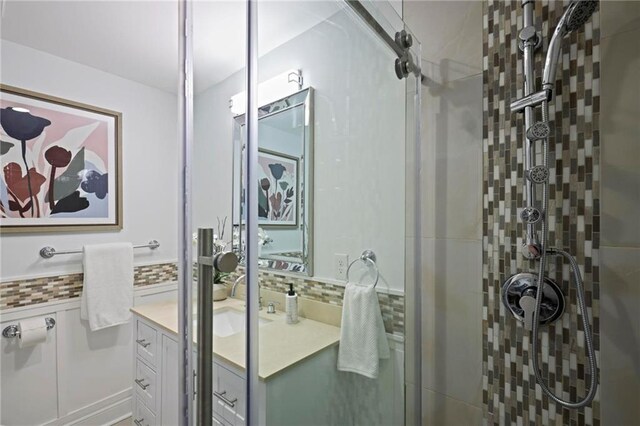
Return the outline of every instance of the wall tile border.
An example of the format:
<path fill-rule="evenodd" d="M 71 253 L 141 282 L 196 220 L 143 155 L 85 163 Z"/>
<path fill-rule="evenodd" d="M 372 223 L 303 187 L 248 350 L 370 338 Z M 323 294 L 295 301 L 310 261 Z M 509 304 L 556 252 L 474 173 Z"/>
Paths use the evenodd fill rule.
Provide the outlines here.
<path fill-rule="evenodd" d="M 0 310 L 34 305 L 59 300 L 73 299 L 80 296 L 82 291 L 83 277 L 82 273 L 55 276 L 11 281 L 0 283 Z M 296 277 L 264 271 L 260 271 L 261 285 L 265 288 L 284 293 L 288 288 L 288 283 L 293 283 L 300 296 L 317 301 L 342 306 L 342 301 L 344 294 L 344 286 L 302 277 Z M 379 292 L 378 295 L 386 331 L 391 334 L 404 335 L 404 296 Z M 139 287 L 168 282 L 177 281 L 177 263 L 162 263 L 150 265 L 138 266 L 134 268 L 134 286 Z M 241 272 L 239 271 L 227 278 L 227 283 L 232 282 Z M 194 267 L 194 279 L 196 273 Z"/>
<path fill-rule="evenodd" d="M 77 273 L 56 276 L 10 281 L 0 283 L 0 310 L 27 306 L 59 300 L 73 299 L 81 295 L 83 283 L 83 273 Z M 134 287 L 141 287 L 168 282 L 177 281 L 177 263 L 161 263 L 149 265 L 138 266 L 134 267 Z"/>
<path fill-rule="evenodd" d="M 274 291 L 284 293 L 288 290 L 289 284 L 293 284 L 296 292 L 302 297 L 325 303 L 341 306 L 344 295 L 344 286 L 339 285 L 311 278 L 299 277 L 288 275 L 279 274 L 274 272 L 261 270 L 259 273 L 259 279 L 262 287 Z M 378 292 L 378 297 L 386 332 L 388 333 L 401 336 L 404 335 L 404 317 L 405 303 L 404 296 L 400 295 Z M 226 279 L 227 283 L 232 282 L 243 272 L 238 271 Z"/>

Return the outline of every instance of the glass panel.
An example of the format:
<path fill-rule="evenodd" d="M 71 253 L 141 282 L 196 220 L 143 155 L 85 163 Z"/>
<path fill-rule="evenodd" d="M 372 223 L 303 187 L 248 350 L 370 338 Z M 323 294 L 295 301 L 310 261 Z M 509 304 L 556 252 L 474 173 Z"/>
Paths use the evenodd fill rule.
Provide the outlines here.
<path fill-rule="evenodd" d="M 259 4 L 259 76 L 262 83 L 290 69 L 300 70 L 304 87 L 313 87 L 314 94 L 313 186 L 309 188 L 313 197 L 312 272 L 306 277 L 261 268 L 259 275 L 260 292 L 264 307 L 258 316 L 273 321 L 258 328 L 260 347 L 259 359 L 260 393 L 259 411 L 266 424 L 318 424 L 335 425 L 352 424 L 391 425 L 404 423 L 404 299 L 408 281 L 414 274 L 408 274 L 407 235 L 415 215 L 407 210 L 416 173 L 407 172 L 407 158 L 416 144 L 415 107 L 418 81 L 412 74 L 408 80 L 397 79 L 394 69 L 396 54 L 346 2 L 267 2 Z M 382 29 L 394 28 L 372 4 L 366 4 Z M 274 15 L 299 26 L 294 32 L 291 27 L 273 27 Z M 267 129 L 260 126 L 259 142 L 266 139 Z M 263 225 L 264 233 L 276 240 L 276 235 Z M 394 39 L 393 31 L 387 38 Z"/>
<path fill-rule="evenodd" d="M 246 90 L 246 3 L 234 1 L 191 1 L 193 11 L 193 140 L 192 173 L 193 203 L 192 218 L 194 273 L 193 302 L 194 368 L 194 387 L 196 395 L 192 414 L 193 424 L 205 424 L 213 420 L 213 424 L 245 424 L 247 403 L 245 374 L 244 339 L 246 327 L 246 311 L 244 301 L 239 299 L 235 282 L 243 283 L 245 270 L 236 270 L 236 256 L 232 253 L 233 237 L 233 219 L 232 200 L 234 160 L 232 139 L 234 110 L 242 105 Z"/>
<path fill-rule="evenodd" d="M 214 418 L 224 424 L 246 423 L 250 398 L 258 398 L 257 422 L 264 424 L 402 424 L 404 420 L 404 294 L 413 276 L 406 247 L 414 216 L 409 208 L 415 175 L 406 164 L 415 151 L 417 80 L 413 74 L 400 81 L 394 71 L 397 54 L 385 41 L 396 37 L 392 32 L 382 39 L 345 2 L 264 2 L 259 4 L 259 84 L 254 88 L 258 101 L 257 163 L 249 163 L 247 152 L 245 70 L 241 58 L 235 71 L 216 81 L 206 72 L 207 58 L 224 39 L 201 40 L 209 23 L 198 9 L 230 7 L 216 2 L 194 4 L 195 89 L 194 94 L 194 230 L 203 227 L 214 228 L 213 252 L 235 251 L 241 264 L 232 274 L 213 274 L 213 368 L 204 372 L 212 377 L 211 397 Z M 253 294 L 260 298 L 257 327 L 259 337 L 258 370 L 244 370 L 248 312 L 245 301 L 247 186 L 256 185 L 259 229 L 254 249 L 260 254 L 258 287 Z M 393 23 L 383 18 L 393 9 L 388 4 L 383 11 L 370 2 L 365 6 L 383 30 L 402 29 L 402 20 L 395 15 Z M 344 301 L 347 288 L 362 289 L 375 305 L 367 311 Z M 368 336 L 381 347 L 367 348 L 357 341 L 344 341 L 349 336 Z M 360 325 L 346 330 L 340 354 L 342 308 L 347 304 L 344 321 Z M 247 169 L 252 164 L 259 171 L 255 182 L 247 182 Z M 256 377 L 258 385 L 247 396 L 247 378 Z M 244 22 L 235 29 L 237 38 L 245 44 Z M 419 43 L 415 42 L 413 55 L 419 54 Z M 349 347 L 357 358 L 349 360 Z M 195 314 L 195 325 L 202 319 Z"/>

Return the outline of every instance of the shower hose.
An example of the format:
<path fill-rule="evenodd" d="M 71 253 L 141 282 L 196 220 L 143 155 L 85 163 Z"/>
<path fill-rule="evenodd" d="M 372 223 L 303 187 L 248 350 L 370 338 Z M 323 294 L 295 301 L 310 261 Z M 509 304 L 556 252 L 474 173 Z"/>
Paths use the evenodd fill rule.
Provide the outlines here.
<path fill-rule="evenodd" d="M 555 248 L 547 249 L 548 229 L 547 219 L 548 215 L 549 178 L 543 183 L 542 194 L 542 213 L 541 238 L 541 253 L 538 276 L 539 289 L 536 294 L 536 301 L 533 319 L 532 342 L 533 364 L 536 380 L 545 394 L 558 404 L 570 408 L 580 408 L 589 404 L 595 396 L 597 388 L 597 366 L 593 341 L 585 298 L 584 286 L 578 265 L 574 258 L 568 252 Z M 539 365 L 538 352 L 539 319 L 543 296 L 543 290 L 547 255 L 561 255 L 569 262 L 577 291 L 577 298 L 581 314 L 586 346 L 586 353 L 589 360 L 589 371 L 590 380 L 589 389 L 584 398 L 576 402 L 566 401 L 555 395 L 545 382 Z M 544 166 L 548 171 L 549 155 L 549 136 L 543 140 L 543 158 Z M 549 119 L 548 102 L 544 101 L 542 105 L 542 120 L 549 126 Z"/>

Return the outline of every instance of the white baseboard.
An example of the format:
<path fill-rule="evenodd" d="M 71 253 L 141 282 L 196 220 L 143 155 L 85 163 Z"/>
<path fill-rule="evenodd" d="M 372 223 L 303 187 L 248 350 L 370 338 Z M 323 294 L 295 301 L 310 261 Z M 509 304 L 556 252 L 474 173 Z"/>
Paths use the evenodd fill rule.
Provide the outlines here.
<path fill-rule="evenodd" d="M 45 424 L 45 426 L 69 426 L 73 425 L 94 426 L 102 425 L 109 426 L 121 420 L 131 416 L 132 410 L 131 387 L 109 397 L 75 411 L 55 420 Z"/>

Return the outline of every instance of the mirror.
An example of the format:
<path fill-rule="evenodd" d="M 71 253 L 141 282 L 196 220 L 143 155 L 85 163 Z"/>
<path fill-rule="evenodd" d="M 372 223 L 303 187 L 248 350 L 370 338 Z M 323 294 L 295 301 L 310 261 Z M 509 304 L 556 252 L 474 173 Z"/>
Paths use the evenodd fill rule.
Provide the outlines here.
<path fill-rule="evenodd" d="M 312 216 L 313 186 L 313 88 L 307 88 L 259 108 L 258 172 L 259 176 L 258 201 L 259 233 L 259 265 L 264 268 L 305 274 L 311 276 L 313 272 L 313 220 Z M 233 212 L 234 248 L 240 255 L 240 260 L 244 265 L 244 227 L 246 219 L 244 205 L 246 191 L 244 183 L 245 174 L 242 165 L 245 154 L 245 114 L 235 116 L 233 133 L 234 155 Z"/>

